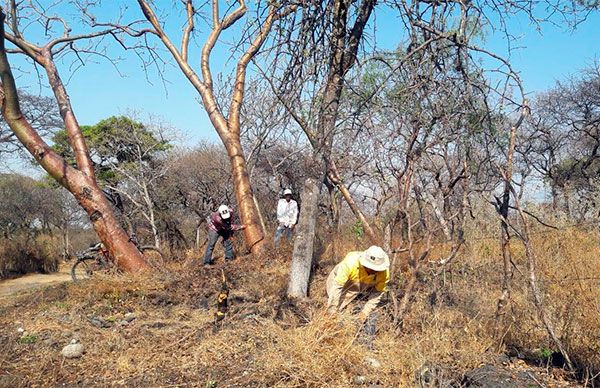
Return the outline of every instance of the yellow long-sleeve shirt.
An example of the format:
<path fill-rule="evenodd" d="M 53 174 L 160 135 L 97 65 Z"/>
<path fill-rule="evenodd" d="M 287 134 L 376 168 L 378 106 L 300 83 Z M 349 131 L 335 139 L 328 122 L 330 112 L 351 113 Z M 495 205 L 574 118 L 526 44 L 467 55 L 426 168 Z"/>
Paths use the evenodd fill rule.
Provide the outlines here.
<path fill-rule="evenodd" d="M 348 253 L 344 259 L 335 267 L 330 275 L 332 281 L 328 281 L 329 306 L 335 306 L 335 308 L 343 309 L 357 294 L 364 293 L 369 295 L 366 303 L 363 309 L 363 313 L 367 315 L 374 309 L 381 299 L 383 292 L 385 291 L 390 278 L 389 270 L 382 271 L 369 275 L 364 267 L 360 265 L 359 257 L 364 253 L 362 251 Z M 341 300 L 343 293 L 345 300 Z"/>

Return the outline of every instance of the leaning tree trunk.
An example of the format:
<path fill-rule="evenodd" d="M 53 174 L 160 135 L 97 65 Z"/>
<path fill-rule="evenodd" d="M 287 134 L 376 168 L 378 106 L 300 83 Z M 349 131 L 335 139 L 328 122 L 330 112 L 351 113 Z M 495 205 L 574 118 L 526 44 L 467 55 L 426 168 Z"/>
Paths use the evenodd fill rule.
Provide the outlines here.
<path fill-rule="evenodd" d="M 332 162 L 331 163 L 328 175 L 329 179 L 335 184 L 353 213 L 363 226 L 363 228 L 368 239 L 371 243 L 376 244 L 380 243 L 380 241 L 366 217 L 353 198 L 350 192 L 346 186 L 340 179 L 336 164 Z"/>
<path fill-rule="evenodd" d="M 22 114 L 19 103 L 17 89 L 6 53 L 4 38 L 4 13 L 0 11 L 0 70 L 2 98 L 1 103 L 2 115 L 7 123 L 18 139 L 36 160 L 49 174 L 74 195 L 78 202 L 88 214 L 93 226 L 99 237 L 115 260 L 115 264 L 121 269 L 131 271 L 147 268 L 147 264 L 138 250 L 129 240 L 128 236 L 118 222 L 108 201 L 94 179 L 93 172 L 90 168 L 89 157 L 83 154 L 81 148 L 76 146 L 84 144 L 82 139 L 73 125 L 74 117 L 70 109 L 65 110 L 65 106 L 58 100 L 63 116 L 72 145 L 76 148 L 75 153 L 78 164 L 82 170 L 71 167 L 47 145 Z M 63 88 L 64 96 L 68 102 L 68 98 Z"/>

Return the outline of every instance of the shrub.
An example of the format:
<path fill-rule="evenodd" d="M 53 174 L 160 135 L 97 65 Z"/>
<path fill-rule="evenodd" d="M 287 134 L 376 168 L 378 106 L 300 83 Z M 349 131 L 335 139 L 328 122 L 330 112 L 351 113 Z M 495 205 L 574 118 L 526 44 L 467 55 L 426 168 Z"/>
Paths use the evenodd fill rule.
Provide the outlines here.
<path fill-rule="evenodd" d="M 26 235 L 20 235 L 10 239 L 0 239 L 0 278 L 6 278 L 33 272 L 47 273 L 57 271 L 59 262 L 60 253 L 59 244 L 52 237 L 45 235 L 39 235 L 35 237 L 31 237 Z"/>

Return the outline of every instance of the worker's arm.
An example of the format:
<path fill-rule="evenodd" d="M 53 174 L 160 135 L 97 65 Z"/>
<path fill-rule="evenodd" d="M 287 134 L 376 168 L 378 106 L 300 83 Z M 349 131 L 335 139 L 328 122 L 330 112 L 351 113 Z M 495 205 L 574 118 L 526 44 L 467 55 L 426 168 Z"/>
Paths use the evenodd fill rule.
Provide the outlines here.
<path fill-rule="evenodd" d="M 291 225 L 293 225 L 297 223 L 298 215 L 298 206 L 296 201 L 294 201 L 293 204 L 291 211 L 292 213 L 290 216 Z"/>
<path fill-rule="evenodd" d="M 361 313 L 362 318 L 366 319 L 369 315 L 377 306 L 380 302 L 382 298 L 383 294 L 383 292 L 379 292 L 374 290 L 375 291 L 371 292 L 369 296 L 367 301 L 364 306 Z"/>
<path fill-rule="evenodd" d="M 349 279 L 350 275 L 351 268 L 348 267 L 347 261 L 348 255 L 334 270 L 336 271 L 336 275 L 333 280 L 332 284 L 328 284 L 328 290 L 327 288 L 328 298 L 328 312 L 337 312 L 340 304 L 340 300 L 344 287 Z"/>
<path fill-rule="evenodd" d="M 338 284 L 335 280 L 328 290 L 328 312 L 333 313 L 337 312 L 340 304 L 340 300 L 344 286 Z"/>
<path fill-rule="evenodd" d="M 282 223 L 285 216 L 285 203 L 281 200 L 278 201 L 277 210 L 277 218 L 280 223 Z"/>
<path fill-rule="evenodd" d="M 386 270 L 385 272 L 379 274 L 377 278 L 377 282 L 375 285 L 373 290 L 370 294 L 367 301 L 364 306 L 361 313 L 362 318 L 366 319 L 369 315 L 377 306 L 380 302 L 384 293 L 387 289 L 387 285 L 389 281 L 389 271 Z"/>

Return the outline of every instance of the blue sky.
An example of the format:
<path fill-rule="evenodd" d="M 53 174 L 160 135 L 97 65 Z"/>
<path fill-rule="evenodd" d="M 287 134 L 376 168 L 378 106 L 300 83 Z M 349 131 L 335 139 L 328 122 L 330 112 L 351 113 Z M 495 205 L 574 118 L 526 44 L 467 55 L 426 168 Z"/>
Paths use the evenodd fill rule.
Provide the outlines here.
<path fill-rule="evenodd" d="M 118 64 L 123 76 L 119 75 L 114 68 L 105 62 L 87 64 L 72 75 L 67 63 L 60 64 L 60 69 L 63 79 L 69 79 L 68 89 L 75 112 L 81 124 L 92 124 L 109 116 L 135 110 L 144 114 L 158 115 L 183 133 L 181 143 L 192 146 L 202 139 L 214 140 L 218 139 L 199 101 L 199 96 L 177 68 L 167 67 L 166 77 L 168 82 L 165 88 L 159 79 L 153 78 L 152 83 L 147 81 L 140 61 L 133 55 L 129 55 L 121 50 L 110 49 L 125 59 Z M 573 32 L 547 23 L 539 32 L 527 21 L 517 18 L 509 22 L 514 35 L 521 36 L 517 45 L 521 47 L 513 53 L 511 58 L 514 66 L 520 73 L 527 92 L 533 93 L 551 87 L 556 80 L 574 73 L 600 57 L 600 14 L 592 15 Z M 376 15 L 377 25 L 376 41 L 384 48 L 391 49 L 396 46 L 401 27 L 393 15 L 384 10 Z M 502 34 L 490 33 L 482 44 L 500 54 L 506 54 L 506 42 Z M 37 93 L 39 87 L 32 73 L 21 75 L 17 81 L 18 86 Z M 216 80 L 220 70 L 229 68 L 225 65 L 228 55 L 227 50 L 216 50 L 213 56 Z M 191 63 L 199 64 L 198 51 L 190 53 Z M 15 66 L 23 63 L 14 56 L 10 58 Z M 174 25 L 180 26 L 181 22 L 173 20 Z M 137 12 L 134 6 L 129 12 Z M 232 37 L 225 36 L 226 41 Z M 47 88 L 43 93 L 48 94 Z"/>

